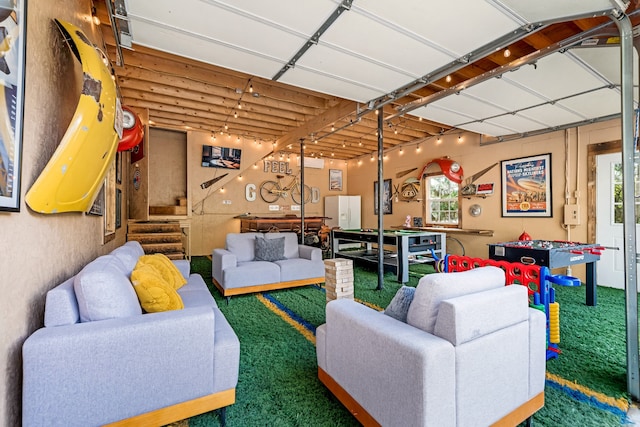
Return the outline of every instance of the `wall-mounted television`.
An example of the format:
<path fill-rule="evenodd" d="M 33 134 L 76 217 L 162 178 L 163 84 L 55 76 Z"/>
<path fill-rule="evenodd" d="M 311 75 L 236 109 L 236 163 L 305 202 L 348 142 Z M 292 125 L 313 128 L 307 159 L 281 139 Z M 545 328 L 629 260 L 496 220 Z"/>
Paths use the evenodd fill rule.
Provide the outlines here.
<path fill-rule="evenodd" d="M 241 149 L 207 145 L 203 145 L 202 152 L 202 167 L 212 167 L 228 169 L 240 169 L 241 159 Z"/>

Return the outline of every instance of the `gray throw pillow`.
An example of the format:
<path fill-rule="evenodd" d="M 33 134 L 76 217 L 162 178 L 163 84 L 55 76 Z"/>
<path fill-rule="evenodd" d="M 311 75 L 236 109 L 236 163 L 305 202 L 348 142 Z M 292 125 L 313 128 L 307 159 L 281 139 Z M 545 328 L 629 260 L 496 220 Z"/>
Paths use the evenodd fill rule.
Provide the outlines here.
<path fill-rule="evenodd" d="M 285 237 L 266 239 L 261 236 L 257 236 L 255 240 L 255 261 L 269 261 L 271 262 L 285 259 L 284 254 Z"/>
<path fill-rule="evenodd" d="M 384 314 L 388 315 L 396 319 L 406 323 L 407 319 L 407 314 L 415 293 L 416 288 L 403 285 L 397 292 L 384 312 Z"/>

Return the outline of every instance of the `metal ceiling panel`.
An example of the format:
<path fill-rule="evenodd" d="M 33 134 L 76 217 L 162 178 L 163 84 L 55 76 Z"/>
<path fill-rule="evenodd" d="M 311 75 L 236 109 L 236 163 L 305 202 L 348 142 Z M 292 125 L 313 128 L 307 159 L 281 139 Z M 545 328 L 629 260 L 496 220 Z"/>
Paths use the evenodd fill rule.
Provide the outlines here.
<path fill-rule="evenodd" d="M 601 12 L 613 10 L 612 0 L 577 0 L 569 1 L 547 0 L 526 1 L 520 0 L 487 0 L 490 2 L 500 5 L 523 20 L 531 23 L 550 20 L 560 17 L 568 17 L 591 14 L 595 16 Z"/>
<path fill-rule="evenodd" d="M 571 49 L 568 53 L 586 64 L 598 73 L 603 76 L 606 80 L 619 85 L 621 76 L 620 69 L 620 49 L 619 45 L 613 45 L 611 46 L 594 47 L 588 48 L 583 47 Z M 638 54 L 634 48 L 633 53 L 634 71 L 633 75 L 634 79 L 634 84 L 638 85 Z"/>
<path fill-rule="evenodd" d="M 431 103 L 430 105 L 413 110 L 411 114 L 439 123 L 445 124 L 449 126 L 455 126 L 456 124 L 463 123 L 475 120 L 475 117 L 465 115 L 448 109 L 442 108 Z"/>
<path fill-rule="evenodd" d="M 272 22 L 306 36 L 310 37 L 338 6 L 339 2 L 332 0 L 306 0 L 302 2 L 298 0 L 229 0 L 225 1 L 217 0 L 199 0 L 197 2 L 214 4 L 221 8 L 225 8 L 236 11 L 236 13 L 251 16 L 256 20 Z M 129 0 L 127 1 L 148 2 L 150 6 L 154 3 L 147 0 Z M 217 23 L 217 18 L 213 18 L 213 20 Z M 182 8 L 183 1 L 179 4 Z"/>
<path fill-rule="evenodd" d="M 542 129 L 546 127 L 545 124 L 532 120 L 520 114 L 509 114 L 492 118 L 486 122 L 498 126 L 505 129 L 511 129 L 514 131 L 508 132 L 504 132 L 495 134 L 491 134 L 491 136 L 500 136 L 515 132 L 520 133 Z"/>
<path fill-rule="evenodd" d="M 566 107 L 587 118 L 598 118 L 613 114 L 619 114 L 621 110 L 621 104 L 620 91 L 613 89 L 606 88 L 591 93 L 574 97 L 560 101 L 558 104 Z"/>
<path fill-rule="evenodd" d="M 279 82 L 336 96 L 355 101 L 364 103 L 371 99 L 384 95 L 385 92 L 368 87 L 363 85 L 357 81 L 349 81 L 340 79 L 298 66 L 290 70 L 279 79 Z"/>
<path fill-rule="evenodd" d="M 366 86 L 376 89 L 380 89 L 381 93 L 387 93 L 413 79 L 413 77 L 382 65 L 371 62 L 364 58 L 328 47 L 323 44 L 319 44 L 311 49 L 298 61 L 296 66 L 300 66 L 312 70 L 317 70 L 324 74 L 334 76 L 339 80 L 345 79 L 355 82 L 359 82 Z"/>
<path fill-rule="evenodd" d="M 454 4 L 447 2 L 436 2 L 420 0 L 403 0 L 400 8 L 398 2 L 383 0 L 363 0 L 353 2 L 352 9 L 358 13 L 369 14 L 378 19 L 382 19 L 396 26 L 400 31 L 404 31 L 421 38 L 455 57 L 459 57 L 468 53 L 481 46 L 485 45 L 519 27 L 519 23 L 499 9 L 485 1 L 471 0 L 459 0 Z"/>
<path fill-rule="evenodd" d="M 482 83 L 468 88 L 464 90 L 465 95 L 480 99 L 502 108 L 506 111 L 513 111 L 545 102 L 544 98 L 523 89 L 502 78 L 493 78 Z"/>
<path fill-rule="evenodd" d="M 381 0 L 357 0 L 330 25 L 315 44 L 306 45 L 342 3 L 338 0 L 185 0 L 178 2 L 171 0 L 127 0 L 134 43 L 268 79 L 278 76 L 280 82 L 364 103 L 389 95 L 393 99 L 394 91 L 412 86 L 412 82 L 437 71 L 443 77 L 443 67 L 451 66 L 459 58 L 484 46 L 499 49 L 498 41 L 509 34 L 517 34 L 525 24 L 576 16 L 600 15 L 621 3 L 616 0 L 483 0 L 459 0 L 453 12 L 451 4 L 409 0 L 398 3 Z M 538 59 L 536 64 L 527 65 L 438 100 L 411 113 L 437 123 L 494 136 L 527 132 L 609 115 L 619 110 L 619 89 L 602 89 L 605 85 L 618 83 L 620 78 L 619 48 L 570 49 L 566 54 L 557 53 Z M 284 67 L 299 51 L 302 55 L 292 68 Z"/>
<path fill-rule="evenodd" d="M 275 59 L 216 43 L 212 43 L 208 40 L 183 33 L 166 30 L 142 21 L 135 21 L 137 33 L 135 43 L 152 48 L 209 63 L 220 65 L 221 58 L 225 58 L 223 67 L 267 78 L 271 78 L 283 65 Z"/>
<path fill-rule="evenodd" d="M 452 61 L 456 58 L 446 54 L 403 31 L 399 31 L 361 14 L 353 12 L 345 13 L 329 28 L 321 39 L 320 43 L 350 51 L 365 58 L 370 58 L 372 62 L 377 62 L 410 76 L 407 80 L 412 80 L 423 75 L 425 71 L 435 69 Z"/>
<path fill-rule="evenodd" d="M 463 91 L 460 95 L 452 95 L 431 104 L 432 106 L 457 112 L 468 117 L 475 119 L 483 119 L 492 116 L 506 113 L 507 111 L 491 105 L 483 101 L 466 96 L 465 96 Z"/>
<path fill-rule="evenodd" d="M 131 2 L 136 6 L 129 12 L 134 40 L 137 41 L 143 38 L 152 38 L 154 34 L 154 28 L 150 27 L 138 28 L 138 22 L 143 19 L 149 23 L 153 22 L 166 29 L 170 28 L 177 33 L 192 34 L 196 37 L 208 40 L 214 44 L 220 44 L 230 47 L 236 47 L 244 53 L 249 52 L 279 59 L 284 63 L 289 60 L 292 53 L 305 43 L 307 35 L 298 33 L 283 27 L 274 25 L 264 20 L 258 20 L 246 15 L 242 15 L 206 2 L 189 0 L 187 5 L 170 0 L 157 0 L 153 2 L 142 2 L 138 0 Z M 220 57 L 217 65 L 226 66 L 227 58 Z M 175 48 L 182 48 L 180 44 Z M 272 42 L 277 39 L 277 43 Z"/>
<path fill-rule="evenodd" d="M 507 129 L 489 122 L 475 122 L 463 126 L 460 128 L 470 132 L 475 132 L 483 135 L 492 136 L 505 135 L 514 133 L 514 129 Z"/>
<path fill-rule="evenodd" d="M 540 129 L 557 126 L 560 126 L 564 124 L 577 122 L 586 119 L 579 115 L 560 107 L 560 106 L 548 104 L 525 110 L 521 114 L 522 116 L 545 124 L 545 126 L 541 126 Z"/>
<path fill-rule="evenodd" d="M 503 78 L 525 89 L 551 100 L 557 99 L 574 94 L 601 87 L 606 83 L 599 79 L 570 57 L 560 53 L 556 53 L 540 59 L 535 65 L 525 65 L 515 72 L 504 74 Z"/>

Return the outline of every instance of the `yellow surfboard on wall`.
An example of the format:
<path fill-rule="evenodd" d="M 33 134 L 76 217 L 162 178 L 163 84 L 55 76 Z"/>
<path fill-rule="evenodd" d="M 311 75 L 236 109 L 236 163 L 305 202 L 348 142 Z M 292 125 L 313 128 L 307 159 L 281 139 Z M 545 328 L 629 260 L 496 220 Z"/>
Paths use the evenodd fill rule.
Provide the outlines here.
<path fill-rule="evenodd" d="M 46 214 L 75 211 L 84 212 L 89 210 L 102 185 L 105 175 L 115 155 L 119 138 L 115 128 L 117 109 L 117 94 L 115 84 L 101 54 L 78 27 L 67 22 L 55 20 L 70 48 L 81 64 L 84 76 L 83 88 L 80 99 L 70 124 L 54 154 L 36 181 L 26 194 L 25 201 L 30 208 L 37 212 Z"/>

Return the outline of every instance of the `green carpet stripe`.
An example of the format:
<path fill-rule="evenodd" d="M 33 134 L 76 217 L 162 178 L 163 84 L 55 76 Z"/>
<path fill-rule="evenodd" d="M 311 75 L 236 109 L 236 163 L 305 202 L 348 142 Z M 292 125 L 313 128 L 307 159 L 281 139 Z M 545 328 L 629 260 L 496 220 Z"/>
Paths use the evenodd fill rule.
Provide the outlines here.
<path fill-rule="evenodd" d="M 260 294 L 255 297 L 270 310 L 276 314 L 300 333 L 308 340 L 315 345 L 315 332 L 311 332 L 304 326 L 294 319 L 285 311 L 280 308 L 273 302 L 264 296 L 264 294 Z"/>
<path fill-rule="evenodd" d="M 557 375 L 546 373 L 546 384 L 554 387 L 568 394 L 576 400 L 586 402 L 602 410 L 610 412 L 617 416 L 621 416 L 621 421 L 624 421 L 630 406 L 628 400 L 621 398 L 616 399 L 590 389 L 577 383 L 569 381 Z"/>
<path fill-rule="evenodd" d="M 574 400 L 580 402 L 585 403 L 598 409 L 612 414 L 619 418 L 621 424 L 625 424 L 627 419 L 626 413 L 620 409 L 603 403 L 594 398 L 588 396 L 579 391 L 566 386 L 561 385 L 555 382 L 547 380 L 546 386 L 560 390 Z"/>
<path fill-rule="evenodd" d="M 311 323 L 307 321 L 301 316 L 291 310 L 282 303 L 276 299 L 269 293 L 262 293 L 261 295 L 269 301 L 276 307 L 281 311 L 287 315 L 290 319 L 294 321 L 308 331 L 315 335 L 315 327 Z"/>

